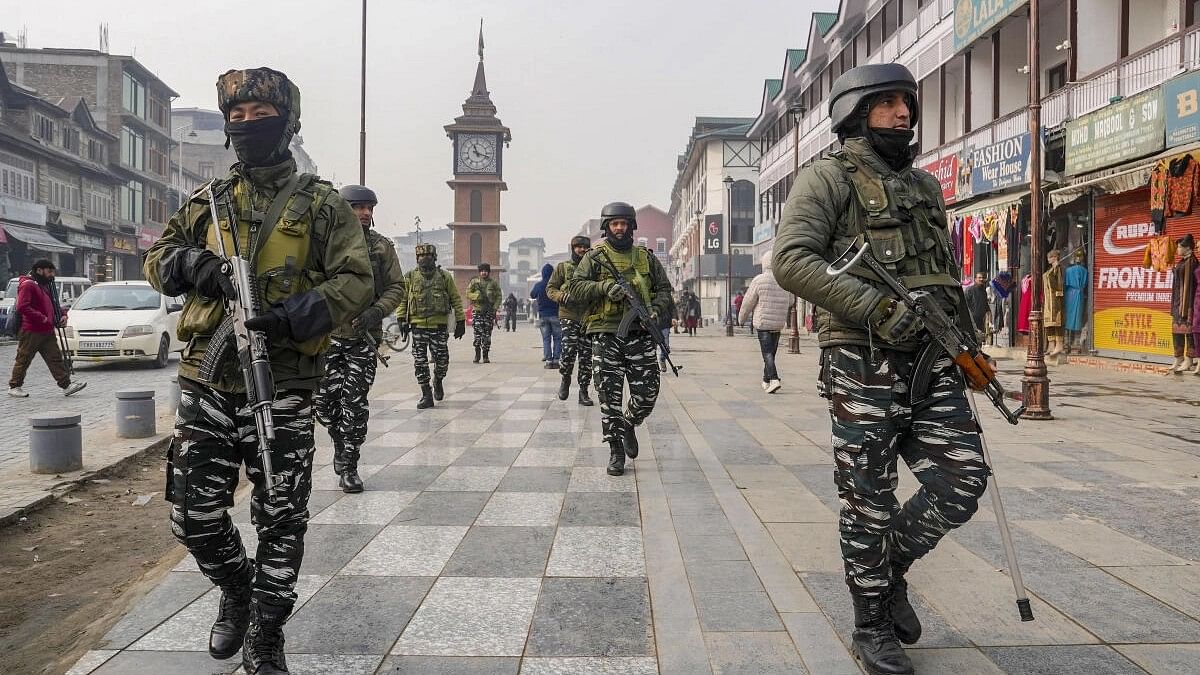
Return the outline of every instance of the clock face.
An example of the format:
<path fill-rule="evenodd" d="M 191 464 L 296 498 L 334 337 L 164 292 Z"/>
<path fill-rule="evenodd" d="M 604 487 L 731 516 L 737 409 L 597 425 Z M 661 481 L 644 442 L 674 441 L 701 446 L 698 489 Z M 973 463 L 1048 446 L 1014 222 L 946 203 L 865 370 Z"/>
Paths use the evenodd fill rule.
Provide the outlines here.
<path fill-rule="evenodd" d="M 463 173 L 496 173 L 498 165 L 497 154 L 497 139 L 495 135 L 477 134 L 464 134 L 459 137 L 458 142 L 457 171 Z"/>

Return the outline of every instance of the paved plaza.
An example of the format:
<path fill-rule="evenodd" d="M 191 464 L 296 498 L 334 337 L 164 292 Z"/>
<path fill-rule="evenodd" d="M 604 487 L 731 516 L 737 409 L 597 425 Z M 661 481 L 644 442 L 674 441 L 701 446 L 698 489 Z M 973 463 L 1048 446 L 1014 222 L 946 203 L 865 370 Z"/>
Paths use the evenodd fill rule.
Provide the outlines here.
<path fill-rule="evenodd" d="M 826 405 L 815 393 L 816 347 L 806 338 L 801 356 L 779 355 L 785 388 L 771 397 L 761 392 L 756 339 L 673 336 L 683 377 L 666 379 L 656 411 L 640 431 L 641 455 L 624 477 L 607 477 L 598 410 L 556 400 L 558 374 L 540 368 L 540 341 L 526 323 L 517 334 L 498 332 L 490 365 L 471 365 L 469 339 L 453 342 L 446 398 L 433 410 L 418 411 L 409 355 L 397 355 L 373 389 L 370 433 L 361 466 L 367 492 L 348 496 L 337 490 L 328 438 L 319 440 L 309 526 L 296 610 L 285 629 L 291 669 L 298 674 L 419 673 L 599 674 L 802 673 L 837 675 L 860 673 L 847 650 L 852 610 L 842 576 Z M 926 630 L 911 654 L 920 674 L 1048 673 L 1061 674 L 1194 673 L 1200 660 L 1200 449 L 1194 381 L 1071 368 L 1054 370 L 1057 420 L 1009 427 L 989 407 L 982 412 L 1037 620 L 1019 622 L 988 498 L 977 516 L 912 569 L 910 592 Z M 70 672 L 76 674 L 239 673 L 240 657 L 219 663 L 208 656 L 205 645 L 219 595 L 180 548 L 181 561 Z M 232 512 L 249 546 L 255 542 L 244 498 Z M 1019 363 L 1008 361 L 1005 382 L 1016 389 Z M 901 498 L 911 492 L 915 480 L 902 469 Z"/>

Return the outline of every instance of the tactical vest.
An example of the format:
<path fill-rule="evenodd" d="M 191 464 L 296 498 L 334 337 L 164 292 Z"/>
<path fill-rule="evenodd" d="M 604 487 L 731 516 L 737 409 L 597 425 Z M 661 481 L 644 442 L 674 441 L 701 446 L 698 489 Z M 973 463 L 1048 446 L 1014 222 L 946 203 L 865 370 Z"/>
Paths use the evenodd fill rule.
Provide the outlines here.
<path fill-rule="evenodd" d="M 498 291 L 499 288 L 498 283 L 493 279 L 483 280 L 479 277 L 475 277 L 470 281 L 467 292 L 476 291 L 480 294 L 480 299 L 471 302 L 482 307 L 491 305 L 494 310 L 495 306 L 491 300 L 490 291 L 494 284 Z"/>
<path fill-rule="evenodd" d="M 606 265 L 599 264 L 596 260 L 602 258 L 602 253 L 606 252 L 613 264 L 638 295 L 645 307 L 650 308 L 651 304 L 650 252 L 643 246 L 633 246 L 628 252 L 621 252 L 606 244 L 602 243 L 592 248 L 593 257 L 592 268 L 597 271 L 595 281 L 613 278 Z M 589 324 L 595 321 L 610 322 L 619 321 L 626 310 L 623 302 L 613 302 L 605 296 L 601 301 L 593 303 L 585 319 Z"/>
<path fill-rule="evenodd" d="M 250 260 L 255 294 L 261 311 L 292 296 L 307 292 L 326 280 L 324 275 L 307 267 L 312 247 L 315 215 L 324 204 L 331 189 L 321 189 L 324 184 L 311 174 L 300 174 L 295 191 L 287 201 L 277 222 L 273 224 L 264 222 L 268 215 L 254 209 L 251 201 L 249 183 L 240 180 L 235 183 L 232 198 L 238 229 L 238 253 Z M 212 334 L 224 316 L 224 302 L 205 299 L 194 293 L 189 296 L 181 315 L 178 334 L 185 342 L 195 335 Z M 235 249 L 227 209 L 220 203 L 217 209 L 219 228 L 206 226 L 206 248 L 219 255 L 220 249 L 216 236 L 220 230 L 226 251 L 232 254 Z M 311 356 L 324 352 L 330 338 L 326 335 L 298 343 L 289 341 L 288 345 L 303 354 Z M 203 212 L 206 220 L 209 212 L 206 200 Z"/>
<path fill-rule="evenodd" d="M 851 235 L 865 237 L 875 258 L 911 290 L 925 289 L 939 294 L 952 305 L 956 303 L 961 286 L 950 243 L 945 212 L 931 188 L 925 190 L 894 175 L 882 177 L 870 167 L 855 160 L 845 152 L 839 151 L 831 154 L 841 163 L 852 188 L 851 217 L 847 219 L 851 226 Z M 849 273 L 869 280 L 879 287 L 883 282 L 861 262 L 850 268 Z"/>
<path fill-rule="evenodd" d="M 374 281 L 374 294 L 373 301 L 378 301 L 382 296 L 387 287 L 387 281 L 383 267 L 383 256 L 377 248 L 377 246 L 384 246 L 388 245 L 382 236 L 370 230 L 366 231 L 370 263 Z"/>
<path fill-rule="evenodd" d="M 448 279 L 448 273 L 438 267 L 433 275 L 427 279 L 418 268 L 413 270 L 408 274 L 407 286 L 408 300 L 408 314 L 411 319 L 419 319 L 435 317 L 445 317 L 451 309 L 451 304 L 446 285 L 454 283 L 452 279 Z"/>

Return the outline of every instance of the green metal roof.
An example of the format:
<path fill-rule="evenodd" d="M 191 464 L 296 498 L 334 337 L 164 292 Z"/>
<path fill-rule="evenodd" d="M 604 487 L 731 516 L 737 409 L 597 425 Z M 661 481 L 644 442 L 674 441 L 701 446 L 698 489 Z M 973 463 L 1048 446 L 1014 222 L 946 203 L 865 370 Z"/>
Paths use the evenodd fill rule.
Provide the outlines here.
<path fill-rule="evenodd" d="M 782 87 L 782 79 L 767 79 L 765 82 L 765 89 L 768 100 L 774 98 L 779 92 Z"/>
<path fill-rule="evenodd" d="M 812 16 L 813 20 L 822 36 L 826 35 L 837 21 L 838 17 L 838 13 L 824 12 L 814 12 Z"/>
<path fill-rule="evenodd" d="M 787 49 L 787 61 L 789 70 L 793 71 L 801 65 L 806 58 L 806 49 Z"/>

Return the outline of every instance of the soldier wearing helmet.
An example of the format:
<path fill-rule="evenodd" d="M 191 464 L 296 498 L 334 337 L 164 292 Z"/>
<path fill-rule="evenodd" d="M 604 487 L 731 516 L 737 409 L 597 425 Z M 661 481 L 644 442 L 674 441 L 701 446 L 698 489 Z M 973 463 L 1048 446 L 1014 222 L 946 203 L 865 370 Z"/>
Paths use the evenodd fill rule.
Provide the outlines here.
<path fill-rule="evenodd" d="M 932 343 L 921 321 L 861 262 L 837 277 L 825 274 L 826 266 L 859 237 L 869 241 L 874 256 L 915 291 L 933 294 L 969 335 L 974 335 L 965 307 L 959 269 L 952 254 L 939 181 L 914 167 L 913 127 L 920 117 L 913 74 L 897 63 L 855 67 L 837 78 L 828 99 L 831 122 L 842 148 L 800 170 L 782 214 L 774 249 L 774 274 L 782 287 L 818 306 L 822 395 L 830 400 L 837 485 L 841 500 L 840 530 L 845 572 L 855 609 L 854 652 L 871 673 L 913 673 L 912 666 L 900 643 L 912 644 L 920 637 L 921 625 L 907 597 L 906 571 L 950 530 L 963 524 L 974 514 L 988 479 L 978 429 L 967 400 L 962 375 L 947 355 L 933 361 L 929 379 L 913 377 L 919 350 Z M 904 458 L 922 485 L 902 507 L 895 497 L 897 455 Z M 910 383 L 931 382 L 926 391 L 913 391 Z"/>
<path fill-rule="evenodd" d="M 491 267 L 489 263 L 483 262 L 477 265 L 478 275 L 470 281 L 465 293 L 472 306 L 472 320 L 474 355 L 474 363 L 490 363 L 489 355 L 496 314 L 502 300 L 500 284 L 491 277 Z"/>
<path fill-rule="evenodd" d="M 179 369 L 181 400 L 167 469 L 172 531 L 196 559 L 200 571 L 222 589 L 219 613 L 210 633 L 209 654 L 227 660 L 241 650 L 244 671 L 250 675 L 287 673 L 282 627 L 296 602 L 295 586 L 301 563 L 314 452 L 312 399 L 323 372 L 323 359 L 332 329 L 356 318 L 370 305 L 372 277 L 366 243 L 348 203 L 326 182 L 311 174 L 299 174 L 288 147 L 300 124 L 300 90 L 283 73 L 267 68 L 226 71 L 217 81 L 218 106 L 225 118 L 225 132 L 239 159 L 227 175 L 196 191 L 169 221 L 162 236 L 146 254 L 143 271 L 150 283 L 163 294 L 188 296 L 178 323 L 178 337 L 186 343 Z M 216 237 L 248 260 L 259 315 L 244 324 L 267 337 L 275 387 L 272 407 L 275 435 L 271 450 L 276 490 L 268 496 L 259 453 L 246 451 L 258 441 L 245 430 L 255 428 L 236 357 L 203 372 L 199 366 L 225 313 L 224 299 L 235 294 Z M 227 512 L 243 463 L 254 488 L 251 498 L 258 539 L 257 555 L 248 556 Z M 218 222 L 212 223 L 209 195 L 215 195 Z"/>
<path fill-rule="evenodd" d="M 314 411 L 317 421 L 327 428 L 334 447 L 333 469 L 339 477 L 339 485 L 345 493 L 359 493 L 365 488 L 357 470 L 361 446 L 365 440 L 369 415 L 368 395 L 376 375 L 377 361 L 376 351 L 382 337 L 382 318 L 395 310 L 404 294 L 404 274 L 391 240 L 373 230 L 373 211 L 378 202 L 375 191 L 360 185 L 348 185 L 341 188 L 340 193 L 356 215 L 366 239 L 374 282 L 371 305 L 349 322 L 336 328 L 332 333 L 330 346 L 325 358 L 325 374 L 314 400 Z"/>
<path fill-rule="evenodd" d="M 448 340 L 448 314 L 453 311 L 455 318 L 454 339 L 461 339 L 465 334 L 465 318 L 462 302 L 452 274 L 436 264 L 437 250 L 433 244 L 421 243 L 414 248 L 418 266 L 405 276 L 405 292 L 396 311 L 402 333 L 412 333 L 411 346 L 416 378 L 422 393 L 416 407 L 420 409 L 433 408 L 435 400 L 442 400 L 444 396 L 443 381 L 448 372 L 449 361 Z M 432 385 L 430 378 L 430 358 L 434 363 Z"/>
<path fill-rule="evenodd" d="M 652 413 L 659 391 L 659 370 L 656 360 L 656 344 L 651 336 L 638 326 L 623 338 L 616 333 L 622 317 L 629 308 L 624 291 L 615 281 L 609 268 L 609 261 L 638 295 L 642 304 L 657 318 L 667 315 L 670 307 L 672 288 L 664 269 L 655 255 L 644 247 L 635 245 L 633 235 L 637 227 L 636 210 L 625 202 L 612 202 L 601 210 L 603 240 L 582 255 L 563 291 L 568 300 L 586 308 L 581 313 L 587 338 L 591 340 L 597 394 L 600 401 L 604 439 L 610 447 L 609 475 L 622 475 L 626 456 L 635 459 L 639 449 L 635 429 Z M 622 392 L 628 379 L 630 395 L 627 405 L 622 406 Z"/>
<path fill-rule="evenodd" d="M 565 292 L 565 285 L 571 278 L 576 267 L 591 247 L 590 237 L 579 235 L 570 240 L 570 258 L 559 263 L 555 268 L 546 286 L 546 293 L 558 306 L 558 316 L 562 330 L 562 347 L 559 371 L 562 379 L 558 393 L 559 400 L 566 400 L 569 396 L 573 368 L 577 357 L 579 362 L 578 379 L 578 404 L 584 406 L 592 406 L 593 402 L 588 395 L 588 389 L 591 379 L 591 340 L 584 332 L 582 312 L 586 307 L 575 301 Z"/>

